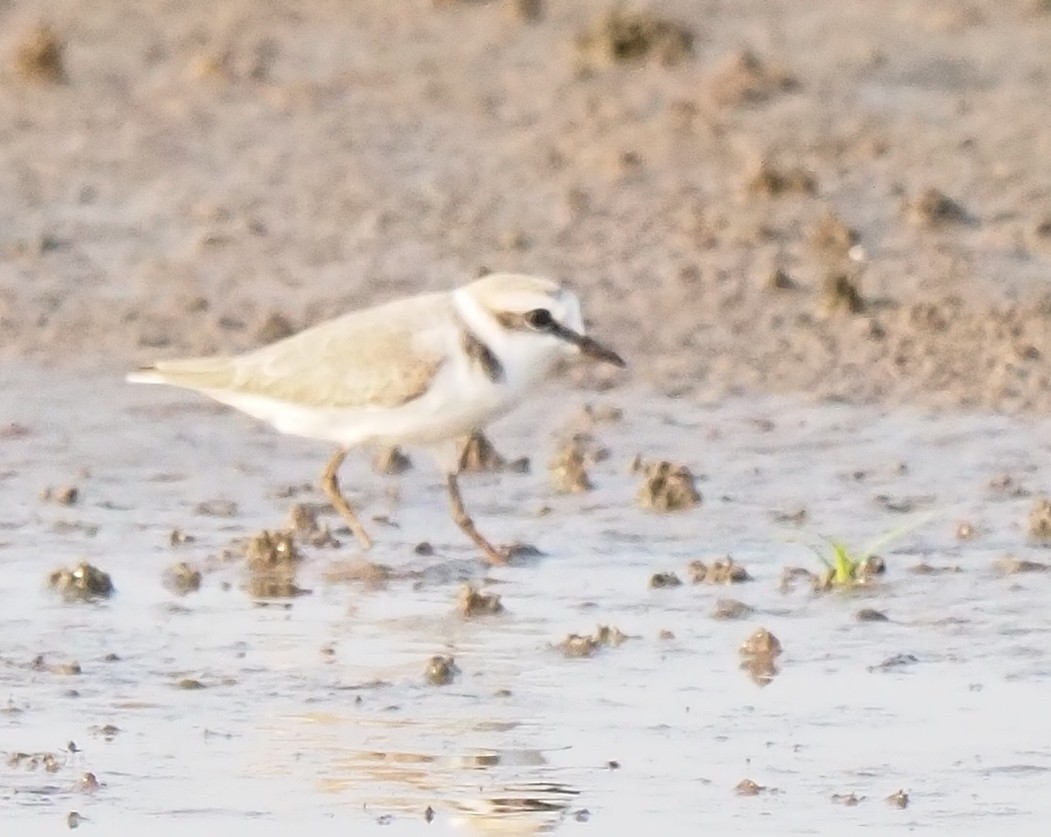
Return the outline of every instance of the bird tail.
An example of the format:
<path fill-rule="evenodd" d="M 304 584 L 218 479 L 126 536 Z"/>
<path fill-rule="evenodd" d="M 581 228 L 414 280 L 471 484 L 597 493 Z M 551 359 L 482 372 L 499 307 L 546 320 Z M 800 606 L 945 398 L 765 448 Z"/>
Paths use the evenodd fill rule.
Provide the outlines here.
<path fill-rule="evenodd" d="M 126 380 L 132 383 L 167 384 L 196 390 L 221 389 L 229 386 L 233 379 L 233 366 L 228 358 L 196 358 L 160 361 L 153 365 L 143 367 L 127 375 Z"/>

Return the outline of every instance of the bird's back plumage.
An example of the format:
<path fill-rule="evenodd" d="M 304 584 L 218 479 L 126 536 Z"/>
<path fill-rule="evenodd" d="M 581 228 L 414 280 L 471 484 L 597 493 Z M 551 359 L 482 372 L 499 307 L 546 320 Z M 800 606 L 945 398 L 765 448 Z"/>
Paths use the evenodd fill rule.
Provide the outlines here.
<path fill-rule="evenodd" d="M 422 395 L 449 355 L 439 328 L 442 319 L 453 306 L 446 293 L 416 297 L 345 314 L 244 355 L 166 360 L 132 374 L 128 380 L 146 383 L 163 383 L 205 392 L 257 396 L 307 407 L 337 408 L 396 407 Z M 397 306 L 397 316 L 391 316 L 393 306 Z"/>

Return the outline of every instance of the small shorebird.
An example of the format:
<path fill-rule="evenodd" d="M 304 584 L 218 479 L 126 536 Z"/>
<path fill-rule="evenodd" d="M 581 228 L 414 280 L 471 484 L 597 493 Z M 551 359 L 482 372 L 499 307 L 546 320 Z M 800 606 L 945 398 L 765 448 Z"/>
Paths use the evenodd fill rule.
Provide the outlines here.
<path fill-rule="evenodd" d="M 465 438 L 510 410 L 552 371 L 559 359 L 575 352 L 622 368 L 625 364 L 618 354 L 585 335 L 579 302 L 574 294 L 547 279 L 519 274 L 492 274 L 450 292 L 419 295 L 343 315 L 266 346 L 238 356 L 160 361 L 128 376 L 128 381 L 167 384 L 197 391 L 274 426 L 279 432 L 338 443 L 339 448 L 322 473 L 321 488 L 366 550 L 373 542 L 339 488 L 337 472 L 350 449 L 362 445 L 422 444 L 431 448 L 444 472 L 454 521 L 494 565 L 507 562 L 512 549 L 495 546 L 481 534 L 465 509 L 457 478 L 462 462 Z"/>

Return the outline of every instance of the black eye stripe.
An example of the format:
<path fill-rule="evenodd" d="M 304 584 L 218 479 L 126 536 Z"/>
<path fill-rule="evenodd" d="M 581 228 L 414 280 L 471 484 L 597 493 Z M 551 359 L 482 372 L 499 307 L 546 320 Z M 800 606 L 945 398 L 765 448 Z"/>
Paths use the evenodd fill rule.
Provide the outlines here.
<path fill-rule="evenodd" d="M 534 309 L 524 313 L 498 312 L 492 316 L 506 329 L 510 331 L 550 331 L 557 328 L 558 324 L 548 309 Z"/>

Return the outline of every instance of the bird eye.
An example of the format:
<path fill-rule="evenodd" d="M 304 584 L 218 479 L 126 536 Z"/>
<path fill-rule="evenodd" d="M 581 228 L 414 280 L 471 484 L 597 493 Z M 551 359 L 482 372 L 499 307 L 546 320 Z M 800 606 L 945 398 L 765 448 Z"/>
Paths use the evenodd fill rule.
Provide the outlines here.
<path fill-rule="evenodd" d="M 542 330 L 549 328 L 553 325 L 554 321 L 550 312 L 545 309 L 536 309 L 525 313 L 525 320 L 528 325 L 535 329 Z"/>

